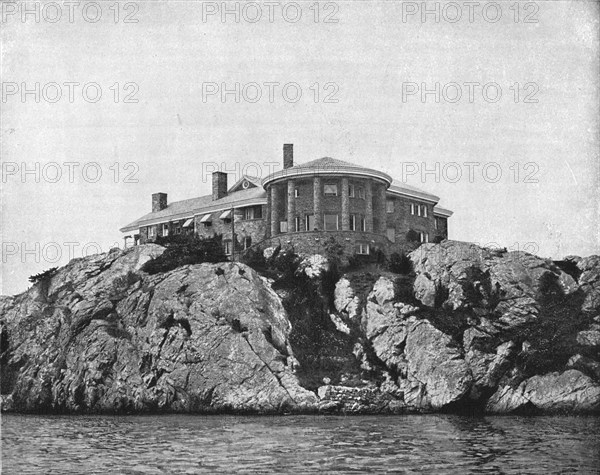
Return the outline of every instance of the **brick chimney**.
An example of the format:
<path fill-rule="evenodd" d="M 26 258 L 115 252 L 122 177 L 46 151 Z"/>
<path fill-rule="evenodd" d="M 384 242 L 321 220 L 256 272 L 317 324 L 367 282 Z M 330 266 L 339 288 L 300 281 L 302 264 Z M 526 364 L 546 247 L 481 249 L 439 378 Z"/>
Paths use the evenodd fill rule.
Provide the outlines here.
<path fill-rule="evenodd" d="M 293 167 L 293 144 L 284 144 L 283 147 L 283 168 L 285 169 Z"/>
<path fill-rule="evenodd" d="M 167 195 L 166 193 L 158 192 L 160 193 L 156 193 L 152 194 L 152 212 L 157 212 L 167 208 Z"/>
<path fill-rule="evenodd" d="M 227 173 L 223 172 L 212 172 L 212 200 L 214 201 L 222 198 L 227 195 Z"/>

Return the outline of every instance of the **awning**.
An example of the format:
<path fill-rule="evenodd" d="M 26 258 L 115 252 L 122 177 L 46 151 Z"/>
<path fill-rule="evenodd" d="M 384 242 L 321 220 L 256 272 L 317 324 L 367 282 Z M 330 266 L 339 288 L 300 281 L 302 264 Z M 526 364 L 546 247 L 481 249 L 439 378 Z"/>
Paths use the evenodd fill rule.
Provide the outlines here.
<path fill-rule="evenodd" d="M 218 217 L 221 219 L 230 219 L 231 215 L 231 210 L 226 210 Z"/>
<path fill-rule="evenodd" d="M 191 226 L 193 222 L 193 218 L 189 218 L 188 221 L 187 219 L 183 225 L 183 227 L 189 227 Z"/>
<path fill-rule="evenodd" d="M 210 213 L 205 215 L 200 219 L 201 224 L 202 223 L 210 222 L 211 221 L 211 217 L 212 215 Z"/>

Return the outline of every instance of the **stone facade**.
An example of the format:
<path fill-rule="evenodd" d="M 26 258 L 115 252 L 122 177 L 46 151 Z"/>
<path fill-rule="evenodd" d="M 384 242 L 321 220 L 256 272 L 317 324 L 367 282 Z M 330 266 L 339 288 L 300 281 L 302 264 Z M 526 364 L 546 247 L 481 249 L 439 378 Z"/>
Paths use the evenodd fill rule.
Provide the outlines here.
<path fill-rule="evenodd" d="M 393 185 L 391 177 L 379 171 L 328 158 L 294 166 L 292 145 L 286 144 L 284 148 L 284 168 L 262 180 L 247 178 L 227 190 L 227 174 L 218 171 L 213 174 L 213 190 L 211 196 L 185 201 L 168 207 L 166 193 L 157 193 L 152 196 L 152 213 L 125 227 L 125 231 L 140 229 L 135 241 L 143 242 L 154 241 L 158 236 L 196 233 L 204 237 L 221 234 L 228 252 L 236 254 L 252 246 L 265 246 L 274 244 L 291 245 L 300 253 L 318 252 L 329 237 L 334 237 L 344 248 L 347 254 L 365 254 L 377 249 L 389 254 L 403 249 L 409 237 L 418 241 L 431 242 L 449 237 L 447 218 L 453 213 L 435 207 L 439 198 L 419 190 Z"/>

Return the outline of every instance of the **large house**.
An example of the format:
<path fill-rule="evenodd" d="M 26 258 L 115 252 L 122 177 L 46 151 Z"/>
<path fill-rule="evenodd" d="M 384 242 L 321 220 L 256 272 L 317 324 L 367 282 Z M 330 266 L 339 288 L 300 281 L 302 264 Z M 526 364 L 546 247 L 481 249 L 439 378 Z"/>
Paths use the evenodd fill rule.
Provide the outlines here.
<path fill-rule="evenodd" d="M 285 144 L 283 148 L 283 169 L 261 179 L 245 175 L 228 189 L 227 173 L 215 172 L 212 176 L 212 194 L 168 204 L 166 192 L 152 194 L 152 211 L 121 229 L 125 234 L 125 244 L 132 238 L 135 244 L 155 241 L 158 236 L 196 233 L 200 236 L 222 235 L 226 253 L 235 257 L 252 246 L 291 245 L 299 252 L 317 252 L 328 236 L 334 236 L 350 253 L 369 254 L 378 248 L 387 254 L 401 249 L 409 238 L 426 242 L 448 238 L 448 219 L 453 213 L 437 206 L 439 197 L 413 187 L 394 182 L 390 176 L 380 171 L 327 157 L 294 166 L 293 159 L 293 144 Z"/>

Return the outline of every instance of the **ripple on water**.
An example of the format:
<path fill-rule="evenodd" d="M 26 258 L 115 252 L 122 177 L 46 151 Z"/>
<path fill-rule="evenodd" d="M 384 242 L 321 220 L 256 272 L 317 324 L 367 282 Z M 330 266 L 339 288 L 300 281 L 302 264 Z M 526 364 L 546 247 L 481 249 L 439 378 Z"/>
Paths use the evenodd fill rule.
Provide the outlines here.
<path fill-rule="evenodd" d="M 2 473 L 44 473 L 55 474 L 78 473 L 188 473 L 341 472 L 468 473 L 600 473 L 600 419 L 595 417 L 517 417 L 509 416 L 474 418 L 446 415 L 410 416 L 298 416 L 276 417 L 196 416 L 42 416 L 4 415 L 2 419 Z"/>

